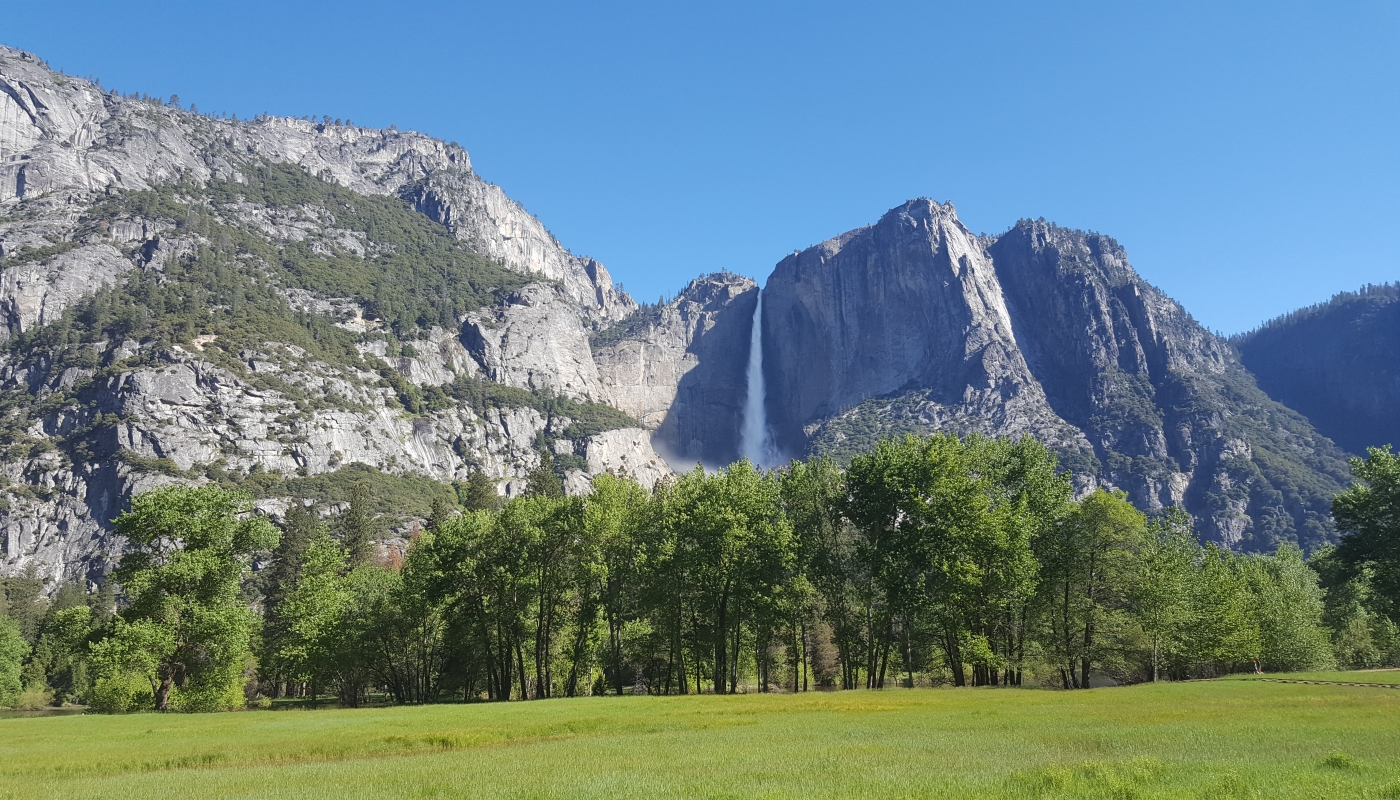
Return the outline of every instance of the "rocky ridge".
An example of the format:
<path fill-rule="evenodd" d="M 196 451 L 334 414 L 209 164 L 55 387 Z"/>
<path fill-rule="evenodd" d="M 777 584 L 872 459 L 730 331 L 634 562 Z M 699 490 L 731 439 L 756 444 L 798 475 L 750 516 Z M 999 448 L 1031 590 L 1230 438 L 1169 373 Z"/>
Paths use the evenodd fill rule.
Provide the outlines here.
<path fill-rule="evenodd" d="M 675 470 L 738 459 L 757 283 L 725 272 L 696 278 L 671 302 L 638 307 L 594 260 L 569 253 L 533 216 L 473 172 L 466 150 L 421 134 L 305 119 L 216 119 L 51 72 L 33 55 L 0 47 L 0 471 L 0 574 L 34 568 L 53 578 L 100 577 L 122 551 L 107 523 L 132 493 L 166 481 L 219 481 L 253 488 L 268 513 L 280 513 L 292 496 L 366 476 L 387 476 L 403 486 L 458 481 L 479 468 L 511 495 L 548 447 L 570 492 L 586 492 L 590 475 L 616 470 L 652 486 Z M 1107 237 L 1025 220 L 996 238 L 971 235 L 950 205 L 917 199 L 894 209 L 878 222 L 784 258 L 762 292 L 767 413 L 776 441 L 787 455 L 851 455 L 889 433 L 945 431 L 1039 437 L 1055 448 L 1083 491 L 1099 484 L 1124 489 L 1144 509 L 1184 504 L 1209 538 L 1240 549 L 1266 549 L 1283 540 L 1314 547 L 1331 536 L 1326 500 L 1347 478 L 1342 455 L 1303 418 L 1265 396 L 1233 350 L 1134 273 L 1121 247 Z M 409 527 L 414 509 L 393 509 Z"/>
<path fill-rule="evenodd" d="M 1005 436 L 1035 435 L 1055 448 L 1086 490 L 1095 483 L 1122 489 L 1143 509 L 1183 506 L 1197 518 L 1207 538 L 1238 549 L 1267 549 L 1284 540 L 1315 548 L 1330 538 L 1329 498 L 1348 480 L 1342 453 L 1306 421 L 1262 392 L 1229 345 L 1194 322 L 1181 307 L 1135 275 L 1121 247 L 1110 238 L 1025 219 L 1000 237 L 975 238 L 958 220 L 952 205 L 917 199 L 892 210 L 874 225 L 844 234 L 780 261 L 764 291 L 764 337 L 769 416 L 780 446 L 790 454 L 825 452 L 849 456 L 885 434 L 947 429 Z"/>
<path fill-rule="evenodd" d="M 452 482 L 479 468 L 512 495 L 545 446 L 555 451 L 569 489 L 585 492 L 590 474 L 626 471 L 650 486 L 671 471 L 651 448 L 647 431 L 610 408 L 588 345 L 589 333 L 631 316 L 637 307 L 596 261 L 568 253 L 533 216 L 473 172 L 465 149 L 416 133 L 274 117 L 245 121 L 211 118 L 147 99 L 129 98 L 51 71 L 33 55 L 0 47 L 0 337 L 11 345 L 0 361 L 7 440 L 0 460 L 2 573 L 32 569 L 51 578 L 100 577 L 122 551 L 107 523 L 132 493 L 169 480 L 253 480 L 263 475 L 305 480 L 362 465 L 392 475 Z M 374 272 L 377 263 L 401 263 L 424 238 L 448 259 L 443 269 L 465 270 L 459 293 L 404 329 L 387 310 L 409 319 L 397 295 L 325 292 L 317 261 Z M 208 331 L 155 328 L 147 338 L 112 337 L 112 296 L 160 317 L 151 298 L 163 291 L 180 295 L 209 289 L 211 305 L 193 319 Z M 375 214 L 422 214 L 444 233 L 413 231 L 419 240 L 386 237 Z M 319 333 L 284 336 L 247 330 L 284 321 Z M 261 309 L 254 323 L 233 322 L 241 296 Z M 298 175 L 312 176 L 327 192 L 296 195 Z M 275 512 L 286 500 L 270 495 L 261 504 Z M 342 349 L 313 347 L 329 335 Z"/>

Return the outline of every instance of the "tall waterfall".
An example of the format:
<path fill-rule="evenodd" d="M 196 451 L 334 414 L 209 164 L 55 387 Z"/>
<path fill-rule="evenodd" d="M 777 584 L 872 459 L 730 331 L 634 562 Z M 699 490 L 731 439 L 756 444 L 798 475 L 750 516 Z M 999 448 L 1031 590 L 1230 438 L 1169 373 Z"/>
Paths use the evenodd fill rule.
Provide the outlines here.
<path fill-rule="evenodd" d="M 740 453 L 760 469 L 769 469 L 777 465 L 780 461 L 767 424 L 765 404 L 766 395 L 763 368 L 762 325 L 762 297 L 760 288 L 752 323 L 749 361 L 747 371 L 747 395 L 740 441 Z"/>

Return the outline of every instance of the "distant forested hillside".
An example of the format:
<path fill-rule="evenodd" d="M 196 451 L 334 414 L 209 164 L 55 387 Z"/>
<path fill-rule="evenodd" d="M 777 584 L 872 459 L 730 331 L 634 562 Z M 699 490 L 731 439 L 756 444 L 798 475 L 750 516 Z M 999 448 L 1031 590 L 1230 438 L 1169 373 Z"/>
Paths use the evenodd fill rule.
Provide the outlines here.
<path fill-rule="evenodd" d="M 1358 291 L 1341 293 L 1326 302 L 1287 314 L 1233 340 L 1246 367 L 1257 377 L 1258 384 L 1272 397 L 1305 415 L 1319 431 L 1350 452 L 1362 455 L 1366 447 L 1400 443 L 1400 307 L 1400 283 L 1365 286 Z"/>

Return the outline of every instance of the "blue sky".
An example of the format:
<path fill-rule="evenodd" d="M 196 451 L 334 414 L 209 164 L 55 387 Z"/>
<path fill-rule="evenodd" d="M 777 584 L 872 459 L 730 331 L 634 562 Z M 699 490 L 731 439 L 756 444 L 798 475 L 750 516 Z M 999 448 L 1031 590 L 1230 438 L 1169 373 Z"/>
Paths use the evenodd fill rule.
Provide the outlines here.
<path fill-rule="evenodd" d="M 32 51 L 71 74 L 98 76 L 106 87 L 179 97 L 211 112 L 332 115 L 365 124 L 417 129 L 467 146 L 479 173 L 525 204 L 573 251 L 597 257 L 639 299 L 672 294 L 698 273 L 726 269 L 763 278 L 784 254 L 869 222 L 910 197 L 952 200 L 973 231 L 1000 232 L 1026 216 L 1111 234 L 1126 246 L 1136 268 L 1211 328 L 1229 333 L 1367 282 L 1400 281 L 1400 4 L 984 3 L 484 4 L 361 3 L 64 3 L 0 0 L 0 42 Z"/>

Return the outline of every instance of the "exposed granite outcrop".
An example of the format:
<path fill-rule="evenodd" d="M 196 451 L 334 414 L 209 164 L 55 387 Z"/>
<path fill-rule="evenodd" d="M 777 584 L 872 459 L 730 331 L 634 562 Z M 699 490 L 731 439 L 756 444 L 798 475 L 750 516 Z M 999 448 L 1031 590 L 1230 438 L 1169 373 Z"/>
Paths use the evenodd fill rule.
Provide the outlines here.
<path fill-rule="evenodd" d="M 817 450 L 840 453 L 867 446 L 881 434 L 945 430 L 1015 436 L 1031 433 L 1057 449 L 1084 489 L 1099 483 L 1123 489 L 1144 510 L 1179 504 L 1194 513 L 1205 537 L 1242 549 L 1266 549 L 1283 540 L 1315 548 L 1331 536 L 1327 502 L 1348 474 L 1340 452 L 1303 419 L 1264 395 L 1227 344 L 1197 324 L 1181 307 L 1135 275 L 1121 246 L 1108 237 L 1059 228 L 1041 221 L 1023 221 L 998 238 L 975 238 L 957 220 L 953 207 L 919 199 L 894 209 L 873 226 L 847 233 L 781 261 L 765 288 L 765 363 L 769 389 L 768 412 L 782 447 L 793 454 Z"/>
<path fill-rule="evenodd" d="M 200 191 L 214 181 L 246 182 L 246 173 L 268 163 L 287 163 L 364 195 L 397 197 L 438 222 L 476 253 L 537 280 L 503 302 L 398 347 L 358 301 L 287 286 L 280 291 L 293 310 L 328 318 L 359 337 L 365 367 L 319 361 L 292 343 L 273 341 L 237 353 L 233 364 L 217 335 L 202 335 L 181 343 L 102 340 L 93 344 L 93 366 L 57 368 L 44 352 L 0 354 L 0 392 L 28 394 L 20 442 L 1 450 L 0 575 L 34 566 L 52 578 L 102 575 L 121 554 L 108 525 L 132 493 L 169 481 L 205 481 L 211 474 L 317 476 L 360 462 L 390 474 L 451 481 L 480 468 L 508 495 L 521 489 L 543 441 L 581 457 L 588 467 L 569 476 L 575 490 L 586 491 L 589 476 L 607 470 L 631 473 L 650 487 L 667 472 L 642 429 L 609 430 L 575 439 L 564 438 L 572 420 L 524 406 L 476 406 L 463 402 L 408 413 L 379 370 L 389 369 L 420 391 L 480 376 L 523 388 L 556 391 L 581 400 L 606 401 L 589 349 L 588 332 L 629 316 L 637 305 L 615 287 L 602 264 L 569 253 L 530 213 L 474 173 L 465 149 L 416 133 L 271 117 L 242 121 L 214 118 L 101 90 L 87 81 L 54 73 L 32 55 L 0 46 L 0 339 L 38 330 L 99 289 L 140 273 L 160 283 L 163 272 L 186 264 L 202 248 L 228 247 L 187 226 L 186 220 L 103 210 L 127 192 L 176 185 L 179 201 L 206 208 L 218 222 L 255 233 L 276 248 L 295 242 L 327 256 L 371 259 L 386 246 L 335 224 L 335 209 L 236 203 L 212 207 Z M 279 509 L 285 500 L 271 496 L 259 507 Z"/>
<path fill-rule="evenodd" d="M 53 73 L 32 55 L 0 45 L 0 205 L 30 199 L 41 207 L 75 213 L 106 189 L 142 189 L 184 178 L 199 183 L 215 178 L 238 180 L 240 165 L 254 158 L 294 164 L 363 194 L 400 196 L 448 227 L 477 252 L 511 269 L 559 282 L 587 319 L 603 322 L 619 320 L 636 308 L 635 301 L 615 288 L 605 267 L 593 260 L 572 255 L 524 208 L 475 174 L 465 149 L 418 133 L 270 117 L 241 122 L 201 116 L 177 108 L 128 99 L 103 90 L 88 81 Z M 10 247 L 3 241 L 17 233 L 0 229 L 0 252 Z"/>
<path fill-rule="evenodd" d="M 514 293 L 499 306 L 469 314 L 462 330 L 462 340 L 485 374 L 494 381 L 521 388 L 552 391 L 578 399 L 603 401 L 604 395 L 590 350 L 588 336 L 572 304 L 553 287 L 541 284 L 531 284 Z"/>
<path fill-rule="evenodd" d="M 758 286 L 749 278 L 721 272 L 693 280 L 674 300 L 634 321 L 620 341 L 601 347 L 594 355 L 601 382 L 611 403 L 632 415 L 654 431 L 653 446 L 674 467 L 684 471 L 699 461 L 712 466 L 738 460 L 739 434 L 747 388 L 746 372 L 751 324 Z"/>

